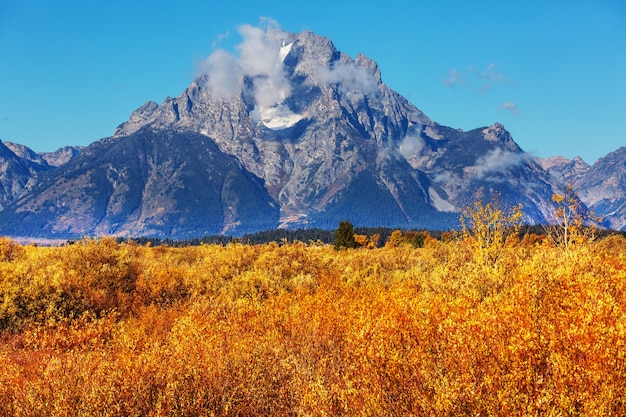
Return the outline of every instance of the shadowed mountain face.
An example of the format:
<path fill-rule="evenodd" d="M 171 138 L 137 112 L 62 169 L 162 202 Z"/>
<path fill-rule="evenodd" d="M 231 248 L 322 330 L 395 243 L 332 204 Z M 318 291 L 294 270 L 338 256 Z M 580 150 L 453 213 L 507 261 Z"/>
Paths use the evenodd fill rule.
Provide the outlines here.
<path fill-rule="evenodd" d="M 25 192 L 35 183 L 36 175 L 42 172 L 53 168 L 43 161 L 33 161 L 18 155 L 13 150 L 14 145 L 10 143 L 5 144 L 0 141 L 0 211 Z M 19 151 L 23 148 L 25 152 L 31 151 L 26 147 L 19 146 Z"/>
<path fill-rule="evenodd" d="M 12 235 L 81 236 L 87 234 L 104 235 L 185 237 L 225 233 L 243 233 L 255 230 L 274 228 L 278 220 L 278 208 L 264 188 L 261 180 L 244 169 L 233 157 L 223 154 L 211 140 L 202 135 L 190 132 L 155 131 L 142 129 L 126 137 L 102 140 L 93 144 L 68 163 L 42 177 L 38 185 L 2 215 L 4 220 L 7 216 L 18 221 L 3 222 L 5 231 Z"/>
<path fill-rule="evenodd" d="M 135 236 L 197 236 L 219 233 L 239 233 L 284 227 L 312 227 L 335 228 L 340 220 L 349 220 L 357 226 L 380 226 L 414 228 L 456 228 L 460 211 L 472 202 L 498 192 L 506 206 L 521 203 L 528 223 L 549 221 L 553 208 L 551 197 L 562 182 L 524 152 L 500 123 L 465 132 L 439 125 L 383 83 L 377 63 L 360 54 L 353 59 L 335 49 L 331 41 L 310 32 L 294 34 L 281 31 L 249 29 L 237 57 L 219 50 L 204 63 L 205 72 L 176 98 L 167 98 L 161 105 L 149 101 L 132 113 L 128 121 L 117 128 L 113 137 L 100 140 L 54 170 L 42 176 L 2 213 L 0 233 L 16 235 L 61 235 L 108 234 Z"/>

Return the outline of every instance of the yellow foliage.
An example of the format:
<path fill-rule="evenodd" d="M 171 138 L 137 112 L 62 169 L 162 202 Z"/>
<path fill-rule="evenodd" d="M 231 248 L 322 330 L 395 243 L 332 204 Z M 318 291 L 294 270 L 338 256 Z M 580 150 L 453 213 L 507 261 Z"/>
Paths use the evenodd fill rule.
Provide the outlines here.
<path fill-rule="evenodd" d="M 391 234 L 386 246 L 390 248 L 394 248 L 401 247 L 399 246 L 406 244 L 405 239 L 401 230 L 394 230 Z"/>
<path fill-rule="evenodd" d="M 354 237 L 358 247 L 367 247 L 369 242 L 367 237 L 368 236 L 364 235 L 355 234 Z"/>
<path fill-rule="evenodd" d="M 595 231 L 596 225 L 602 221 L 602 219 L 584 208 L 581 201 L 573 190 L 573 184 L 568 184 L 563 194 L 553 194 L 552 199 L 556 206 L 555 215 L 556 224 L 548 228 L 548 236 L 553 244 L 563 249 L 566 257 L 569 255 L 569 248 L 574 245 L 586 243 L 595 239 Z"/>
<path fill-rule="evenodd" d="M 508 238 L 514 235 L 520 229 L 522 218 L 522 207 L 519 205 L 506 209 L 501 207 L 498 195 L 493 195 L 491 201 L 485 204 L 480 201 L 475 202 L 473 206 L 467 207 L 463 212 L 460 218 L 463 231 L 463 237 L 471 242 L 474 255 L 485 265 L 492 265 L 496 263 L 502 254 Z"/>
<path fill-rule="evenodd" d="M 568 262 L 563 262 L 558 246 L 497 241 L 498 257 L 486 264 L 483 251 L 478 257 L 476 240 L 471 238 L 442 242 L 428 237 L 420 250 L 407 244 L 361 251 L 335 251 L 332 246 L 296 244 L 238 245 L 173 248 L 120 244 L 111 239 L 87 240 L 63 247 L 23 247 L 8 240 L 0 241 L 0 411 L 1 416 L 45 416 L 322 415 L 579 415 L 626 416 L 626 242 L 621 236 L 576 245 Z"/>

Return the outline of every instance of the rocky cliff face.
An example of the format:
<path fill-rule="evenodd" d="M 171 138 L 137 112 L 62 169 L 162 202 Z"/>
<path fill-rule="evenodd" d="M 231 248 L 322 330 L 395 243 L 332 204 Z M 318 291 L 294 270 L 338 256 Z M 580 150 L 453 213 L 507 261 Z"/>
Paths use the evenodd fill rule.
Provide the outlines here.
<path fill-rule="evenodd" d="M 23 145 L 19 145 L 8 142 L 4 143 L 0 142 L 0 209 L 4 209 L 8 205 L 25 192 L 34 184 L 38 173 L 48 170 L 50 167 L 42 160 L 35 158 L 33 160 L 19 155 L 30 155 L 31 150 Z"/>
<path fill-rule="evenodd" d="M 626 146 L 621 148 L 601 158 L 582 175 L 577 178 L 573 183 L 574 188 L 583 202 L 595 213 L 602 216 L 604 226 L 614 229 L 621 230 L 626 230 Z"/>

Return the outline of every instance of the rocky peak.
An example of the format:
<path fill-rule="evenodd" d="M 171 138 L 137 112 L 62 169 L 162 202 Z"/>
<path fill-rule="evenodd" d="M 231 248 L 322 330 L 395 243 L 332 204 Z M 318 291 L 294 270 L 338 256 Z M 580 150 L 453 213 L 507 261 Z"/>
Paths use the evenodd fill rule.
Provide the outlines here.
<path fill-rule="evenodd" d="M 586 172 L 592 167 L 583 160 L 583 159 L 578 156 L 576 156 L 572 161 L 573 164 L 572 169 L 573 174 L 578 175 L 584 174 Z"/>
<path fill-rule="evenodd" d="M 572 160 L 569 159 L 563 156 L 555 156 L 547 158 L 535 158 L 535 161 L 552 176 L 560 182 L 566 183 L 571 182 L 575 182 L 589 170 L 590 166 L 586 163 L 580 157 L 576 157 Z"/>
<path fill-rule="evenodd" d="M 373 60 L 363 54 L 359 53 L 354 59 L 354 63 L 359 66 L 366 68 L 371 75 L 375 78 L 378 83 L 382 82 L 380 69 L 377 63 Z"/>
<path fill-rule="evenodd" d="M 9 149 L 17 156 L 21 158 L 43 166 L 49 165 L 48 164 L 43 157 L 28 147 L 24 145 L 19 144 L 10 142 L 4 142 L 4 145 Z"/>
<path fill-rule="evenodd" d="M 44 152 L 39 154 L 44 161 L 49 165 L 54 167 L 58 167 L 68 162 L 75 157 L 79 155 L 81 151 L 86 147 L 82 146 L 64 146 L 52 152 Z"/>
<path fill-rule="evenodd" d="M 482 132 L 484 139 L 488 141 L 497 142 L 503 143 L 510 151 L 517 152 L 521 150 L 514 140 L 510 134 L 505 128 L 503 124 L 497 122 L 489 127 L 485 128 Z"/>
<path fill-rule="evenodd" d="M 37 173 L 51 168 L 45 164 L 41 164 L 33 161 L 29 158 L 37 159 L 36 154 L 26 146 L 15 144 L 10 142 L 2 143 L 0 140 L 0 212 L 8 204 L 12 202 L 17 198 L 31 186 L 35 180 Z M 12 150 L 14 149 L 26 157 L 21 157 Z"/>
<path fill-rule="evenodd" d="M 580 198 L 592 211 L 603 216 L 605 226 L 619 230 L 626 230 L 626 147 L 622 147 L 599 159 L 583 173 L 577 177 L 574 186 Z"/>
<path fill-rule="evenodd" d="M 572 163 L 573 161 L 563 156 L 553 156 L 547 158 L 535 157 L 534 159 L 543 169 L 548 171 L 554 169 L 561 169 L 566 166 Z"/>

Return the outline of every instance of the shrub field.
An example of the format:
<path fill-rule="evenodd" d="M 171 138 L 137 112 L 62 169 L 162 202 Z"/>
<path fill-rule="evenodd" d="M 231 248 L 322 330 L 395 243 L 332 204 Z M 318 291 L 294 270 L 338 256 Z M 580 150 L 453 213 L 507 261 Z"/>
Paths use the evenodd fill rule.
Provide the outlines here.
<path fill-rule="evenodd" d="M 566 250 L 542 237 L 510 238 L 494 254 L 469 235 L 443 241 L 426 237 L 419 248 L 403 243 L 396 232 L 394 243 L 378 248 L 359 237 L 360 248 L 335 250 L 332 245 L 309 243 L 200 245 L 180 248 L 120 243 L 111 238 L 87 239 L 62 247 L 21 246 L 6 238 L 0 241 L 0 416 L 530 416 L 626 416 L 626 240 L 618 236 L 572 244 Z"/>

